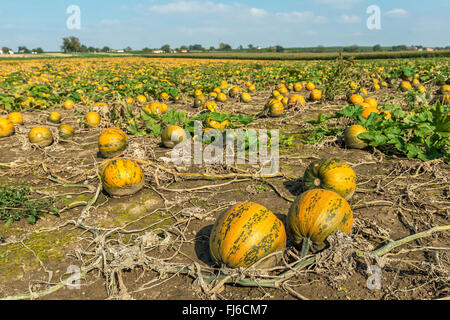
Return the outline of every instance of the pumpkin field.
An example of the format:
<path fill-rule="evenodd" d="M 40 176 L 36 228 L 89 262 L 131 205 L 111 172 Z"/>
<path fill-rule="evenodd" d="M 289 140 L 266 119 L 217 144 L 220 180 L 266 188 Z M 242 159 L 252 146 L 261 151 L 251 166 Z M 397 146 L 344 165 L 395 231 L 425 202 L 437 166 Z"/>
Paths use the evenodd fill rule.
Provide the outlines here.
<path fill-rule="evenodd" d="M 450 299 L 450 58 L 367 59 L 361 60 L 344 57 L 323 61 L 244 60 L 130 57 L 85 57 L 0 60 L 0 299 L 20 299 L 253 300 L 409 300 Z M 215 145 L 226 150 L 225 141 L 237 139 L 233 132 L 244 133 L 240 147 L 246 163 L 176 163 L 172 152 L 179 146 L 199 146 L 201 153 Z M 249 162 L 251 151 L 261 147 L 262 133 L 265 129 L 269 155 L 277 145 L 279 169 L 264 175 L 262 168 L 270 164 Z"/>

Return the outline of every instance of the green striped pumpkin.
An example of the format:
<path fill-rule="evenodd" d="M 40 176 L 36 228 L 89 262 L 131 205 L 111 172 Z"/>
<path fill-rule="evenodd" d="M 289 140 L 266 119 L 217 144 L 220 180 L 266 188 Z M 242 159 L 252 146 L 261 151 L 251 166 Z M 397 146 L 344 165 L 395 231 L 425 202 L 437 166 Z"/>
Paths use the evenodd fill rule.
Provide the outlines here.
<path fill-rule="evenodd" d="M 211 232 L 209 245 L 211 257 L 219 265 L 225 265 L 232 268 L 243 267 L 248 267 L 270 254 L 275 252 L 284 250 L 287 237 L 283 223 L 269 210 L 263 206 L 252 202 L 242 202 L 237 204 L 220 216 L 215 223 Z"/>

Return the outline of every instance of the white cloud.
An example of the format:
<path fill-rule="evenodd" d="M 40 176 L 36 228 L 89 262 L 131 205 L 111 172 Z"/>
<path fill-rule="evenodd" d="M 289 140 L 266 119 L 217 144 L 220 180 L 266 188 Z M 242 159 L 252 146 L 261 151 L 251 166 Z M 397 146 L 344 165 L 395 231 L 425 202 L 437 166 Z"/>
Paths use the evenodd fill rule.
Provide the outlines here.
<path fill-rule="evenodd" d="M 406 18 L 410 15 L 409 12 L 404 9 L 398 8 L 399 9 L 394 9 L 385 13 L 385 17 L 386 16 L 393 18 Z"/>
<path fill-rule="evenodd" d="M 336 9 L 346 10 L 354 8 L 355 6 L 361 2 L 361 0 L 315 0 L 315 2 L 319 4 L 324 5 L 330 6 Z"/>
<path fill-rule="evenodd" d="M 353 15 L 352 16 L 346 15 L 342 15 L 338 20 L 337 18 L 337 22 L 347 24 L 356 24 L 361 22 L 361 18 L 359 16 Z"/>
<path fill-rule="evenodd" d="M 249 11 L 250 15 L 254 17 L 267 17 L 269 14 L 266 10 L 257 8 L 251 8 Z"/>
<path fill-rule="evenodd" d="M 295 11 L 293 12 L 279 12 L 275 14 L 282 22 L 293 23 L 311 22 L 316 23 L 324 23 L 328 21 L 328 19 L 322 16 L 316 16 L 313 12 L 309 11 L 299 12 Z"/>
<path fill-rule="evenodd" d="M 203 13 L 201 14 L 210 13 L 218 13 L 228 11 L 231 7 L 227 5 L 219 3 L 214 3 L 210 1 L 190 1 L 180 0 L 182 1 L 173 2 L 162 5 L 155 5 L 148 8 L 148 11 L 152 13 L 165 14 L 186 14 Z"/>
<path fill-rule="evenodd" d="M 116 25 L 120 24 L 120 20 L 110 20 L 104 19 L 106 20 L 101 20 L 100 23 L 102 25 Z"/>

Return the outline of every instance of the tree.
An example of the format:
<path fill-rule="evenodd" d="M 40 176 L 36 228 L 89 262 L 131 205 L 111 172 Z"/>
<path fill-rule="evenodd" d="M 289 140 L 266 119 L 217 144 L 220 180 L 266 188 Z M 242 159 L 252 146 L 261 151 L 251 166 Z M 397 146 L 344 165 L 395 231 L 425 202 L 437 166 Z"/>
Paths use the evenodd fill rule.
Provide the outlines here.
<path fill-rule="evenodd" d="M 65 53 L 70 52 L 68 53 L 75 52 L 80 52 L 81 50 L 81 45 L 80 40 L 76 37 L 72 36 L 68 38 L 63 38 L 63 43 L 61 47 L 61 48 L 64 52 Z"/>
<path fill-rule="evenodd" d="M 360 47 L 357 45 L 354 45 L 350 46 L 344 47 L 343 51 L 346 52 L 352 52 L 352 53 L 356 52 L 360 52 Z"/>
<path fill-rule="evenodd" d="M 23 53 L 28 54 L 32 52 L 25 46 L 19 46 L 18 49 L 18 53 Z"/>
<path fill-rule="evenodd" d="M 2 50 L 3 54 L 8 54 L 11 49 L 7 47 L 2 47 Z"/>
<path fill-rule="evenodd" d="M 232 47 L 228 44 L 224 43 L 220 43 L 219 50 L 224 51 L 231 51 L 232 49 Z"/>
<path fill-rule="evenodd" d="M 143 54 L 144 53 L 149 53 L 153 51 L 149 48 L 147 47 L 146 47 L 142 49 Z"/>
<path fill-rule="evenodd" d="M 320 53 L 326 52 L 326 48 L 322 45 L 319 45 L 315 50 L 315 52 Z"/>
<path fill-rule="evenodd" d="M 248 47 L 251 51 L 252 50 L 254 49 L 254 45 L 253 44 L 249 44 Z"/>
<path fill-rule="evenodd" d="M 209 51 L 215 51 L 216 50 L 214 46 L 210 46 Z"/>
<path fill-rule="evenodd" d="M 382 51 L 382 48 L 380 44 L 376 44 L 378 45 L 373 46 L 373 51 Z"/>
<path fill-rule="evenodd" d="M 190 51 L 204 51 L 204 49 L 202 45 L 198 44 L 193 44 L 195 45 L 190 45 L 189 48 Z"/>
<path fill-rule="evenodd" d="M 129 46 L 125 48 L 124 51 L 129 52 L 131 52 L 133 49 Z"/>
<path fill-rule="evenodd" d="M 284 52 L 285 49 L 281 46 L 277 45 L 276 47 L 275 45 L 275 51 L 278 52 Z"/>
<path fill-rule="evenodd" d="M 171 52 L 171 48 L 170 45 L 166 44 L 162 46 L 161 49 L 163 51 L 166 53 L 170 53 Z"/>
<path fill-rule="evenodd" d="M 39 47 L 40 48 L 33 49 L 32 52 L 36 52 L 36 53 L 40 54 L 44 53 L 44 50 L 43 49 Z"/>
<path fill-rule="evenodd" d="M 392 51 L 404 51 L 408 50 L 408 47 L 405 45 L 396 45 L 398 46 L 393 46 L 392 49 Z"/>
<path fill-rule="evenodd" d="M 87 48 L 88 52 L 90 52 L 91 53 L 99 51 L 97 49 L 91 46 L 89 48 L 88 46 L 88 50 Z"/>
<path fill-rule="evenodd" d="M 104 53 L 109 52 L 111 51 L 110 47 L 106 46 L 104 46 L 101 50 L 101 52 L 106 52 Z"/>
<path fill-rule="evenodd" d="M 80 49 L 80 53 L 81 52 L 85 53 L 88 52 L 88 49 L 86 45 L 82 45 Z"/>

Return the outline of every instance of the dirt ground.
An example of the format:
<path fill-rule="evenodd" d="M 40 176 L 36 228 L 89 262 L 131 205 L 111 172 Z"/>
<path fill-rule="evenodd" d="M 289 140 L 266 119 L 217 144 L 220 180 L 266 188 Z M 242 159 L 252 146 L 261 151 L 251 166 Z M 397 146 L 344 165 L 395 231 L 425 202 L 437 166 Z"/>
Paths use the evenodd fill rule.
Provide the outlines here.
<path fill-rule="evenodd" d="M 23 112 L 25 125 L 17 128 L 15 135 L 0 140 L 0 184 L 4 186 L 17 185 L 23 182 L 32 187 L 34 197 L 58 196 L 60 209 L 65 208 L 59 216 L 45 214 L 32 226 L 26 221 L 15 222 L 10 226 L 0 225 L 0 298 L 29 293 L 33 299 L 142 299 L 160 300 L 181 299 L 273 300 L 304 299 L 353 299 L 376 300 L 435 299 L 449 296 L 450 236 L 449 232 L 437 232 L 399 247 L 380 258 L 369 255 L 359 257 L 354 250 L 369 252 L 391 241 L 449 223 L 449 166 L 439 159 L 428 163 L 385 155 L 374 149 L 348 151 L 336 138 L 315 146 L 300 143 L 306 120 L 316 119 L 318 113 L 331 114 L 347 104 L 342 99 L 332 103 L 309 103 L 300 111 L 288 110 L 286 117 L 259 119 L 249 126 L 255 128 L 280 129 L 282 134 L 296 137 L 293 145 L 280 148 L 281 176 L 263 179 L 239 177 L 240 170 L 227 166 L 178 167 L 176 172 L 207 172 L 211 174 L 236 173 L 235 179 L 180 179 L 147 163 L 141 163 L 146 175 L 146 187 L 135 195 L 116 199 L 101 192 L 93 205 L 87 206 L 99 183 L 95 169 L 105 160 L 98 156 L 97 139 L 102 129 L 111 125 L 106 123 L 95 129 L 81 129 L 76 122 L 87 111 L 80 106 L 71 110 L 55 110 L 62 114 L 63 120 L 78 129 L 73 141 L 57 141 L 46 149 L 37 149 L 29 144 L 27 134 L 32 126 L 47 125 L 56 133 L 57 126 L 48 123 L 45 116 L 50 112 Z M 306 168 L 313 160 L 326 157 L 337 157 L 349 163 L 357 174 L 358 190 L 350 201 L 355 219 L 350 237 L 335 237 L 328 248 L 316 255 L 316 261 L 273 288 L 257 285 L 260 280 L 273 278 L 292 268 L 297 252 L 290 243 L 277 268 L 264 272 L 240 270 L 232 274 L 252 280 L 253 286 L 213 283 L 202 279 L 199 274 L 212 275 L 218 272 L 209 255 L 208 243 L 209 233 L 216 217 L 235 203 L 248 200 L 264 205 L 284 220 L 293 199 L 301 193 L 301 179 Z M 176 168 L 164 160 L 170 157 L 170 150 L 161 147 L 159 139 L 129 135 L 129 145 L 123 156 L 157 164 L 166 168 Z M 244 104 L 230 100 L 222 106 L 221 111 L 249 115 L 259 113 L 270 95 L 268 91 L 255 94 L 251 104 Z M 82 280 L 80 289 L 70 289 L 65 286 L 50 294 L 42 294 L 68 277 L 68 267 L 89 268 Z M 372 276 L 368 270 L 369 265 L 379 266 L 381 289 L 369 289 L 367 284 Z M 168 104 L 193 114 L 198 112 L 190 102 Z M 391 89 L 385 89 L 377 95 L 380 105 L 389 99 Z M 77 187 L 55 182 L 55 178 L 82 185 Z M 259 168 L 246 165 L 238 167 L 253 173 Z"/>

